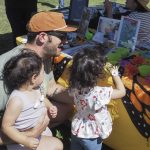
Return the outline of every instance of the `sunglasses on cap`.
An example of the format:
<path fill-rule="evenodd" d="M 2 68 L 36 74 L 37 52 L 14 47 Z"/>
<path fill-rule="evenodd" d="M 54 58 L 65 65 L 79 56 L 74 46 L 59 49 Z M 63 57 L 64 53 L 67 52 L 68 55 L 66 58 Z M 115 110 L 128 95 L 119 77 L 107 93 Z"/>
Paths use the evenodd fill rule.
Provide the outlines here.
<path fill-rule="evenodd" d="M 67 33 L 62 32 L 58 32 L 54 31 L 56 32 L 45 32 L 49 35 L 54 36 L 60 39 L 62 42 L 67 40 Z"/>

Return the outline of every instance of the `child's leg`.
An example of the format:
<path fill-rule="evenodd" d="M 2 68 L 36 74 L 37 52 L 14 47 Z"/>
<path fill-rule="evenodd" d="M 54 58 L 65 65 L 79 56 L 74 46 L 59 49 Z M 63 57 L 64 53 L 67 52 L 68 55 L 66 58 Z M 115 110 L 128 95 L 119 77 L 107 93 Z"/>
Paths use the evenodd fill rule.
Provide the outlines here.
<path fill-rule="evenodd" d="M 101 150 L 102 146 L 102 139 L 100 138 L 95 138 L 93 139 L 82 139 L 82 143 L 83 147 L 84 150 Z"/>
<path fill-rule="evenodd" d="M 83 150 L 81 145 L 80 144 L 80 139 L 73 135 L 71 137 L 71 150 Z"/>
<path fill-rule="evenodd" d="M 61 141 L 57 138 L 48 136 L 41 136 L 40 143 L 37 149 L 38 150 L 63 150 L 63 145 Z"/>

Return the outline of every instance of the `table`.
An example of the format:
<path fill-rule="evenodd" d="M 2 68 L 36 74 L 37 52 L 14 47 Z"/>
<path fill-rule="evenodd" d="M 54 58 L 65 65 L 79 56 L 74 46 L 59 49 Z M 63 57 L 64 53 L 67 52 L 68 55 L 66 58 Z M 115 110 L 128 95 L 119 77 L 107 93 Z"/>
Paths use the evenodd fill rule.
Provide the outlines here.
<path fill-rule="evenodd" d="M 112 100 L 110 104 L 109 105 L 109 110 L 113 119 L 113 129 L 112 133 L 109 138 L 104 141 L 104 143 L 115 150 L 147 150 L 149 149 L 148 144 L 150 144 L 147 140 L 150 135 L 150 119 L 144 120 L 145 114 L 144 112 L 146 108 L 147 110 L 147 116 L 149 116 L 150 110 L 150 84 L 142 77 L 138 75 L 134 76 L 134 78 L 128 74 L 124 73 L 122 77 L 122 79 L 127 89 L 127 96 L 126 96 L 122 99 L 116 100 Z M 63 72 L 58 80 L 58 82 L 62 85 L 66 87 L 68 86 L 69 71 L 69 67 L 72 63 L 73 62 L 69 61 Z M 104 81 L 98 84 L 103 85 L 111 85 L 113 86 L 112 78 L 109 76 L 107 76 Z M 141 100 L 139 104 L 138 100 L 137 103 L 135 98 L 134 97 L 133 92 L 136 93 Z M 144 105 L 146 104 L 147 107 L 142 108 L 144 110 L 140 110 L 141 108 L 141 104 Z M 132 107 L 131 111 L 128 111 L 131 109 L 127 109 L 129 103 Z M 141 89 L 142 90 L 138 89 L 142 86 L 142 88 L 146 89 L 147 93 Z M 135 84 L 134 90 L 132 86 L 134 80 L 134 86 Z M 64 56 L 62 56 L 61 61 L 62 62 Z M 145 132 L 149 133 L 147 134 L 149 135 L 145 135 Z M 141 117 L 141 122 L 138 122 Z M 60 63 L 56 61 L 55 63 Z M 144 126 L 146 126 L 145 129 L 144 128 L 143 130 Z M 130 116 L 132 116 L 132 120 L 131 118 Z M 135 105 L 132 104 L 136 103 Z M 132 96 L 132 101 L 131 99 Z M 134 110 L 133 109 L 135 106 Z M 137 118 L 137 123 L 136 121 Z"/>

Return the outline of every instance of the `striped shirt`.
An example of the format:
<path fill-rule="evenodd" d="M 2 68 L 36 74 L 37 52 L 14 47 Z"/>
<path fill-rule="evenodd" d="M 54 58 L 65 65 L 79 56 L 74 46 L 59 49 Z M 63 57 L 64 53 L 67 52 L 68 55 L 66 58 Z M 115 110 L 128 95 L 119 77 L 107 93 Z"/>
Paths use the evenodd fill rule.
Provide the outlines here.
<path fill-rule="evenodd" d="M 139 19 L 141 21 L 140 26 L 139 32 L 138 35 L 138 40 L 137 44 L 142 46 L 142 44 L 146 44 L 149 45 L 150 48 L 150 12 L 144 13 L 146 12 L 142 13 L 144 12 L 131 12 L 129 15 L 129 17 L 136 19 Z"/>

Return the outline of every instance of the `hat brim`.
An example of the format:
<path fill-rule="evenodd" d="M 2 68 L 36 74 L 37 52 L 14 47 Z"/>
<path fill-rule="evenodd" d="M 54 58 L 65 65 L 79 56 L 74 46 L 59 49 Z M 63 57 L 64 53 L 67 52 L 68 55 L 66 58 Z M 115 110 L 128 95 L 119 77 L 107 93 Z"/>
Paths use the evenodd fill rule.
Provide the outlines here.
<path fill-rule="evenodd" d="M 68 32 L 73 32 L 77 30 L 77 28 L 73 27 L 72 27 L 66 26 L 68 27 L 61 29 L 55 31 L 59 31 Z"/>
<path fill-rule="evenodd" d="M 150 11 L 150 9 L 147 5 L 148 1 L 141 0 L 143 1 L 139 0 L 137 1 L 148 11 Z"/>

